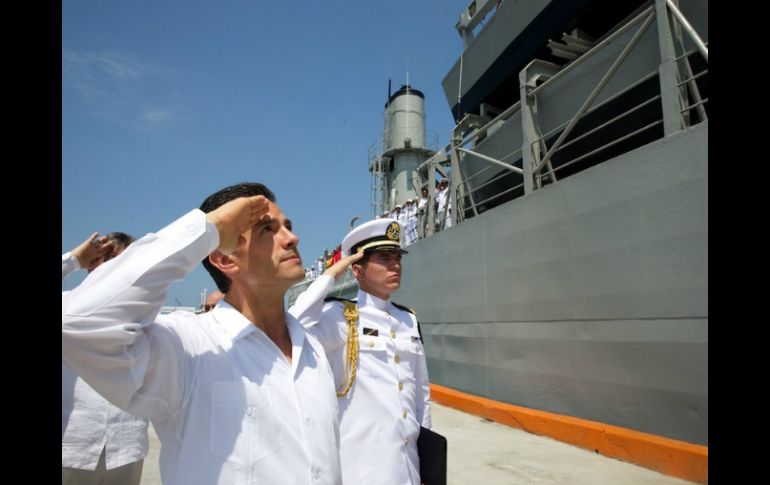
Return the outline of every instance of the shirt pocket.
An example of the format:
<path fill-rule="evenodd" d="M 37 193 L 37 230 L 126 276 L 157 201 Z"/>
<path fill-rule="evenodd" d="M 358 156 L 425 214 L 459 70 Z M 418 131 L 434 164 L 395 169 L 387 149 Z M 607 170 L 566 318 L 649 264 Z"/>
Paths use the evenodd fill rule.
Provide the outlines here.
<path fill-rule="evenodd" d="M 377 379 L 381 379 L 388 366 L 388 360 L 387 343 L 385 337 L 369 335 L 363 335 L 359 333 L 359 361 L 358 373 L 366 377 Z"/>
<path fill-rule="evenodd" d="M 284 443 L 283 429 L 273 407 L 269 386 L 265 384 L 259 385 L 252 382 L 214 382 L 212 388 L 212 411 L 210 421 L 210 452 L 230 462 L 252 464 L 281 449 Z"/>
<path fill-rule="evenodd" d="M 362 352 L 382 352 L 386 351 L 386 343 L 385 338 L 379 336 L 369 335 L 365 335 L 361 332 L 359 332 L 359 350 Z"/>
<path fill-rule="evenodd" d="M 398 340 L 397 345 L 398 347 L 397 352 L 401 357 L 401 361 L 408 374 L 408 377 L 413 380 L 415 379 L 415 372 L 417 371 L 419 362 L 425 358 L 423 354 L 423 346 L 419 339 L 419 335 L 415 334 L 416 335 L 406 335 L 401 339 Z"/>

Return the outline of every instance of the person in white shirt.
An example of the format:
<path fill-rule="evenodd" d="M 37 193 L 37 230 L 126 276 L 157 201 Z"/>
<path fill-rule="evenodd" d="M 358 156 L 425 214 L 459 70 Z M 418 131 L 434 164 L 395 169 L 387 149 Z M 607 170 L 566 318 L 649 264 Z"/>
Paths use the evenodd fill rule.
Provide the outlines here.
<path fill-rule="evenodd" d="M 399 218 L 398 219 L 399 224 L 402 229 L 401 245 L 405 247 L 409 246 L 411 242 L 410 238 L 409 227 L 409 222 L 411 210 L 411 199 L 406 199 Z"/>
<path fill-rule="evenodd" d="M 405 238 L 406 246 L 409 246 L 418 240 L 417 228 L 417 205 L 418 199 L 417 197 L 407 200 L 407 218 L 405 227 L 406 231 Z"/>
<path fill-rule="evenodd" d="M 403 206 L 397 206 L 398 212 L 396 219 L 403 230 L 401 231 L 400 238 L 400 246 L 407 246 L 408 236 L 406 229 L 408 220 L 408 207 L 409 201 L 407 200 Z"/>
<path fill-rule="evenodd" d="M 418 237 L 422 238 L 426 237 L 427 233 L 428 209 L 428 205 L 429 197 L 428 190 L 425 186 L 421 190 L 421 197 L 420 197 L 417 205 L 418 215 Z"/>
<path fill-rule="evenodd" d="M 437 230 L 441 230 L 452 227 L 453 223 L 451 214 L 452 204 L 449 196 L 450 192 L 448 187 L 450 182 L 446 179 L 442 179 L 439 183 L 439 190 L 436 197 L 438 207 L 437 214 L 438 227 Z"/>
<path fill-rule="evenodd" d="M 336 299 L 324 302 L 324 298 L 331 289 L 334 281 L 331 275 L 323 275 L 300 295 L 289 311 L 322 342 L 334 373 L 340 413 L 341 459 L 344 484 L 391 485 L 420 485 L 421 481 L 417 442 L 421 427 L 431 428 L 430 393 L 427 366 L 417 319 L 413 311 L 390 301 L 390 295 L 401 286 L 401 256 L 406 253 L 399 244 L 400 225 L 394 219 L 375 219 L 352 229 L 342 242 L 343 255 L 363 254 L 363 258 L 351 265 L 360 288 L 355 302 Z"/>
<path fill-rule="evenodd" d="M 76 374 L 66 363 L 62 360 L 62 485 L 107 484 L 138 485 L 141 478 L 143 462 L 149 448 L 147 427 L 149 421 L 128 414 L 107 401 Z M 135 239 L 123 232 L 114 232 L 101 237 L 94 233 L 82 243 L 62 256 L 62 280 L 71 273 L 82 268 L 90 272 L 119 254 Z"/>
<path fill-rule="evenodd" d="M 322 346 L 284 308 L 285 291 L 303 278 L 303 269 L 291 223 L 276 205 L 273 193 L 261 183 L 244 183 L 224 188 L 207 198 L 201 205 L 159 231 L 135 241 L 125 252 L 93 271 L 81 284 L 62 299 L 62 354 L 67 363 L 104 397 L 132 414 L 150 418 L 161 443 L 159 468 L 164 485 L 217 484 L 340 484 L 339 427 L 333 377 Z M 181 311 L 165 315 L 159 314 L 171 283 L 185 277 L 201 260 L 225 296 L 212 311 L 199 314 Z"/>

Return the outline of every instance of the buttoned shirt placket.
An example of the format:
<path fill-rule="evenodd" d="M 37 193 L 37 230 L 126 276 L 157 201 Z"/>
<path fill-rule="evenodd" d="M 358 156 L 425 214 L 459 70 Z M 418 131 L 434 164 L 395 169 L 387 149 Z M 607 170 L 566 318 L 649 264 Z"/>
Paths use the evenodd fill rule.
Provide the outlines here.
<path fill-rule="evenodd" d="M 408 460 L 409 456 L 406 449 L 409 445 L 409 441 L 407 437 L 407 432 L 404 423 L 408 416 L 408 406 L 404 398 L 405 394 L 405 386 L 409 384 L 408 376 L 401 362 L 402 357 L 399 353 L 400 349 L 398 343 L 400 321 L 391 314 L 392 310 L 392 303 L 388 302 L 382 312 L 386 315 L 389 328 L 388 333 L 389 340 L 387 345 L 389 356 L 389 360 L 392 364 L 398 387 L 398 397 L 399 407 L 402 411 L 399 426 L 405 450 L 401 455 L 404 466 L 408 474 L 410 469 Z M 414 482 L 414 478 L 410 475 L 410 480 Z"/>

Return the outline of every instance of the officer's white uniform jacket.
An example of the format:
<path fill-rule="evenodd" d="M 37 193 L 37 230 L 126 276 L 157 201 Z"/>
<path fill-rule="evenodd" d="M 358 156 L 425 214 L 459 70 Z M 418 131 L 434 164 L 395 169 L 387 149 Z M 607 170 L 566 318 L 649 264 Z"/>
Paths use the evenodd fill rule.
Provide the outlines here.
<path fill-rule="evenodd" d="M 357 300 L 359 311 L 358 333 L 359 341 L 359 363 L 355 382 L 347 396 L 338 398 L 340 417 L 341 461 L 344 484 L 419 485 L 419 461 L 416 444 L 421 426 L 431 428 L 430 394 L 426 360 L 419 336 L 416 317 L 412 313 L 399 309 L 390 302 L 359 290 Z M 331 276 L 322 275 L 301 295 L 289 310 L 324 346 L 335 377 L 335 383 L 338 389 L 343 385 L 343 367 L 348 329 L 343 313 L 343 303 L 336 301 L 324 303 L 323 299 L 331 288 L 334 280 Z"/>
<path fill-rule="evenodd" d="M 82 379 L 62 360 L 62 467 L 86 470 L 95 470 L 102 452 L 105 448 L 105 464 L 108 471 L 141 460 L 147 455 L 149 447 L 147 430 L 148 420 L 135 417 L 123 411 L 107 401 Z M 76 257 L 69 252 L 62 255 L 62 279 L 80 267 Z"/>
<path fill-rule="evenodd" d="M 211 312 L 197 315 L 187 311 L 158 315 L 171 283 L 181 279 L 219 244 L 218 231 L 197 208 L 160 231 L 133 242 L 122 254 L 98 267 L 78 287 L 62 297 L 62 356 L 75 371 L 106 398 L 132 414 L 150 418 L 161 442 L 160 468 L 163 485 L 232 484 L 340 485 L 341 481 L 338 416 L 333 377 L 321 344 L 287 313 L 286 322 L 292 345 L 292 358 L 290 363 L 277 346 L 241 313 L 222 300 Z"/>

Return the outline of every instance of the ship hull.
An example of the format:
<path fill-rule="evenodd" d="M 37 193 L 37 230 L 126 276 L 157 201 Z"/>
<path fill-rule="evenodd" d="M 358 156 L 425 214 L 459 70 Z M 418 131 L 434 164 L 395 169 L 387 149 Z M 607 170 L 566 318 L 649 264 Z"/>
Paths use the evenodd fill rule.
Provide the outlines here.
<path fill-rule="evenodd" d="M 708 121 L 626 153 L 532 193 L 499 206 L 409 247 L 410 254 L 404 258 L 404 282 L 392 299 L 415 309 L 422 326 L 431 382 L 498 401 L 614 425 L 702 445 L 708 445 L 708 209 Z"/>

